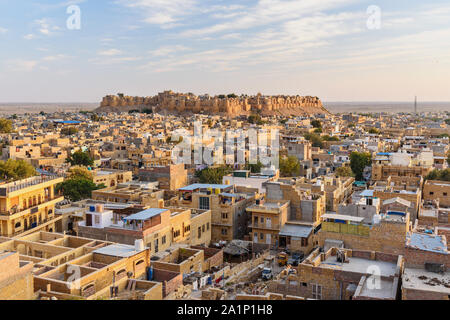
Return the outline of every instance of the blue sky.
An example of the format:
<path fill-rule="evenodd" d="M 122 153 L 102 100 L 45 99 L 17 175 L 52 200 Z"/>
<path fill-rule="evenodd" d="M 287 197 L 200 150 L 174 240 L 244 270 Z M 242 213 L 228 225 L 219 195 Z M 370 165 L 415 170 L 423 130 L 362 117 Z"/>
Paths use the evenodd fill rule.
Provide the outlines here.
<path fill-rule="evenodd" d="M 376 1 L 352 0 L 243 0 L 239 1 L 205 0 L 83 0 L 74 1 L 42 0 L 0 0 L 0 102 L 98 102 L 103 95 L 121 92 L 131 95 L 147 96 L 168 89 L 199 94 L 246 93 L 315 95 L 326 101 L 407 101 L 418 95 L 421 101 L 450 101 L 450 3 L 446 0 L 421 1 L 417 0 Z M 81 30 L 68 30 L 66 22 L 70 15 L 66 11 L 70 5 L 78 5 L 81 11 Z M 377 5 L 381 10 L 380 29 L 368 28 L 368 6 Z"/>

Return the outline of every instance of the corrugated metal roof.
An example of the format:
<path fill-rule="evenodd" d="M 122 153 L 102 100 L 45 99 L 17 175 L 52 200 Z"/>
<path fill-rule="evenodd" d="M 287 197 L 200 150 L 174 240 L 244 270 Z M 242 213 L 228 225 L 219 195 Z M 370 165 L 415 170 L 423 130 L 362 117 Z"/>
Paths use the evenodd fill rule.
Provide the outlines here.
<path fill-rule="evenodd" d="M 194 184 L 187 186 L 179 189 L 179 190 L 184 191 L 192 191 L 198 189 L 206 189 L 210 188 L 215 189 L 224 189 L 232 187 L 232 185 L 213 184 Z"/>
<path fill-rule="evenodd" d="M 147 220 L 162 213 L 163 212 L 167 211 L 167 209 L 151 208 L 145 210 L 129 216 L 123 219 L 128 221 L 133 220 Z"/>
<path fill-rule="evenodd" d="M 279 235 L 284 236 L 289 236 L 294 237 L 305 238 L 309 237 L 312 231 L 312 227 L 299 225 L 285 224 L 281 231 L 280 231 Z"/>

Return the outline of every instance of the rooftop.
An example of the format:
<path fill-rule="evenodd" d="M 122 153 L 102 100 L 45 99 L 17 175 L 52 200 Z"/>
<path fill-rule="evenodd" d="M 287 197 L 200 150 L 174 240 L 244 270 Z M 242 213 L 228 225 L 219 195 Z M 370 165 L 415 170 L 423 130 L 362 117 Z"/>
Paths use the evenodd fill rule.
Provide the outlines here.
<path fill-rule="evenodd" d="M 193 191 L 199 189 L 225 189 L 233 187 L 232 185 L 213 184 L 194 184 L 178 189 L 181 191 Z"/>
<path fill-rule="evenodd" d="M 373 268 L 376 267 L 380 270 L 380 276 L 386 277 L 395 276 L 397 266 L 396 263 L 374 260 L 364 259 L 362 258 L 348 257 L 348 262 L 344 263 L 338 262 L 336 256 L 330 255 L 327 259 L 321 262 L 320 266 L 323 267 L 328 267 L 326 266 L 335 267 L 346 272 L 365 273 L 369 273 L 373 272 Z"/>
<path fill-rule="evenodd" d="M 436 235 L 432 234 L 427 234 L 421 233 L 413 232 L 407 234 L 406 241 L 406 246 L 418 249 L 437 253 L 448 254 L 446 241 L 443 236 Z"/>
<path fill-rule="evenodd" d="M 402 282 L 402 286 L 407 289 L 411 289 L 431 291 L 444 293 L 450 296 L 450 272 L 446 272 L 442 274 L 426 271 L 425 269 L 405 268 L 403 275 Z"/>
<path fill-rule="evenodd" d="M 112 245 L 106 246 L 95 250 L 92 252 L 99 254 L 110 256 L 120 257 L 124 258 L 132 256 L 137 254 L 147 249 L 146 247 L 145 249 L 141 251 L 137 251 L 135 247 L 135 246 L 128 245 L 122 244 L 114 244 Z"/>
<path fill-rule="evenodd" d="M 166 209 L 152 208 L 145 210 L 129 216 L 123 219 L 128 221 L 133 220 L 147 220 L 162 213 L 169 210 Z"/>
<path fill-rule="evenodd" d="M 285 224 L 279 234 L 281 236 L 287 236 L 303 238 L 308 238 L 312 231 L 312 227 L 299 225 L 289 224 Z"/>

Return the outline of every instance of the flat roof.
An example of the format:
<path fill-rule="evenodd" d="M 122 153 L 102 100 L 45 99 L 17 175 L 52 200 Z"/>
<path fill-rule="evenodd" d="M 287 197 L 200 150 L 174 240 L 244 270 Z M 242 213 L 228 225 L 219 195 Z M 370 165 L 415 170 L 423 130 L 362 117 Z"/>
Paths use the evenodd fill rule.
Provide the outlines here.
<path fill-rule="evenodd" d="M 362 217 L 359 217 L 347 215 L 335 214 L 325 214 L 321 217 L 328 219 L 333 219 L 349 221 L 360 222 L 364 220 L 366 218 Z"/>
<path fill-rule="evenodd" d="M 432 234 L 428 234 L 413 232 L 407 234 L 406 241 L 407 246 L 416 248 L 421 250 L 433 252 L 437 253 L 448 254 L 446 241 L 444 241 L 444 237 L 442 236 Z"/>
<path fill-rule="evenodd" d="M 312 227 L 300 225 L 285 224 L 279 233 L 280 236 L 289 236 L 293 237 L 306 238 L 310 235 L 312 231 Z"/>
<path fill-rule="evenodd" d="M 109 256 L 122 257 L 124 258 L 132 256 L 137 254 L 147 249 L 146 247 L 141 251 L 137 251 L 135 247 L 136 246 L 121 244 L 114 244 L 112 245 L 106 246 L 95 250 L 92 252 L 96 253 Z"/>
<path fill-rule="evenodd" d="M 450 295 L 450 272 L 446 272 L 442 274 L 427 271 L 424 269 L 409 268 L 405 268 L 402 278 L 402 286 L 407 289 L 413 289 L 417 290 L 430 291 L 442 293 L 446 295 Z"/>
<path fill-rule="evenodd" d="M 151 208 L 145 210 L 129 216 L 123 219 L 126 220 L 147 220 L 155 216 L 159 215 L 163 212 L 168 211 L 168 209 Z"/>
<path fill-rule="evenodd" d="M 214 184 L 194 184 L 178 189 L 181 191 L 191 191 L 199 189 L 206 189 L 210 188 L 215 189 L 224 189 L 228 188 L 233 187 L 232 185 Z"/>
<path fill-rule="evenodd" d="M 341 270 L 349 272 L 361 273 L 366 274 L 374 266 L 378 267 L 380 272 L 380 276 L 389 277 L 394 276 L 396 272 L 397 264 L 392 262 L 387 262 L 383 261 L 366 259 L 362 258 L 348 257 L 348 263 L 342 263 L 337 261 L 337 256 L 330 256 L 326 260 L 322 261 L 320 265 L 321 267 L 332 266 Z"/>
<path fill-rule="evenodd" d="M 360 194 L 360 196 L 365 197 L 373 197 L 374 190 L 371 190 L 367 189 L 363 191 Z"/>

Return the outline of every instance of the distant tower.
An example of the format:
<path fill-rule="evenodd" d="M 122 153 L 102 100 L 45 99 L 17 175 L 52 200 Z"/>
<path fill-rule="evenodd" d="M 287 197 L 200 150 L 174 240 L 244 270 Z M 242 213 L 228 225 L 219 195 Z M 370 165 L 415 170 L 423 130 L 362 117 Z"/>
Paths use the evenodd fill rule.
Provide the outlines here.
<path fill-rule="evenodd" d="M 415 114 L 417 114 L 417 96 L 415 96 L 414 111 Z"/>

